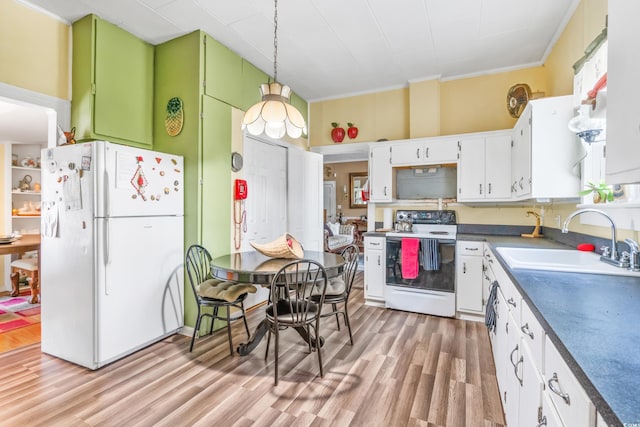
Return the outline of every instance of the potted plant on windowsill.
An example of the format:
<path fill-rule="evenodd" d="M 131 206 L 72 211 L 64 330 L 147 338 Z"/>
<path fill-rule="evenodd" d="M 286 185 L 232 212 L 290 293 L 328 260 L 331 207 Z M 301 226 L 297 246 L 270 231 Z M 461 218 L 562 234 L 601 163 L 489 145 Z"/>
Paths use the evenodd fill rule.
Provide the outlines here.
<path fill-rule="evenodd" d="M 590 181 L 586 185 L 586 189 L 578 193 L 581 196 L 585 196 L 589 194 L 593 194 L 593 203 L 599 203 L 612 202 L 614 199 L 614 191 L 611 185 L 606 184 L 603 182 L 596 184 Z"/>

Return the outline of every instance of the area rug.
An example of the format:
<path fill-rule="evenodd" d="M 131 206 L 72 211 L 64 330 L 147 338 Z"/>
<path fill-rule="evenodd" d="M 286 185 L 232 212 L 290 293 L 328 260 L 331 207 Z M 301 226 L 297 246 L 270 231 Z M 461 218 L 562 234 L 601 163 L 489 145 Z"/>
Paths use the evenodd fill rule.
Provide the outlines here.
<path fill-rule="evenodd" d="M 40 304 L 29 304 L 30 294 L 25 295 L 21 295 L 17 297 L 0 297 L 0 333 L 9 331 L 40 322 Z"/>

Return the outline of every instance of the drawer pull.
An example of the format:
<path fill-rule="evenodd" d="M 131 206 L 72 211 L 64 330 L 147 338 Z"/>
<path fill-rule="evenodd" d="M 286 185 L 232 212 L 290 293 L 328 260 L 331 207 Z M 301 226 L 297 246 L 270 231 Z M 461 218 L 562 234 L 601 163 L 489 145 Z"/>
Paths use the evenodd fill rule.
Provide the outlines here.
<path fill-rule="evenodd" d="M 529 336 L 533 341 L 534 338 L 534 333 L 529 330 L 529 327 L 527 322 L 526 324 L 521 327 L 521 331 L 525 334 Z"/>
<path fill-rule="evenodd" d="M 515 368 L 517 366 L 515 362 L 513 360 L 513 355 L 518 349 L 518 345 L 516 345 L 514 349 L 512 351 L 509 358 L 510 358 L 510 361 L 514 367 Z"/>
<path fill-rule="evenodd" d="M 516 307 L 516 303 L 514 299 L 512 298 L 514 297 L 510 297 L 507 301 L 507 303 L 513 306 L 514 307 Z"/>
<path fill-rule="evenodd" d="M 552 378 L 548 380 L 548 385 L 550 390 L 559 396 L 564 400 L 567 405 L 570 405 L 570 397 L 568 393 L 564 393 L 561 389 L 556 389 L 554 385 L 551 384 L 557 383 L 559 388 L 559 382 L 558 378 L 557 373 L 554 372 Z"/>
<path fill-rule="evenodd" d="M 523 384 L 523 379 L 518 376 L 518 365 L 521 363 L 523 363 L 523 356 L 521 356 L 519 360 L 514 364 L 514 374 L 519 382 L 520 386 L 524 385 Z"/>

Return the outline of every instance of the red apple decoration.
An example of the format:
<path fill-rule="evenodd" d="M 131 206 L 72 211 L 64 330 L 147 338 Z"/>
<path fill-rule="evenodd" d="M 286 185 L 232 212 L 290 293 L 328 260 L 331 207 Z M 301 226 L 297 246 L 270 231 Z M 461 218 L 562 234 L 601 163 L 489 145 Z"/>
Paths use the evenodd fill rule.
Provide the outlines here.
<path fill-rule="evenodd" d="M 345 135 L 345 131 L 343 127 L 339 127 L 338 123 L 334 122 L 331 123 L 331 124 L 333 128 L 331 132 L 331 137 L 333 141 L 337 143 L 341 143 L 344 139 Z"/>
<path fill-rule="evenodd" d="M 348 125 L 347 134 L 350 139 L 354 139 L 357 137 L 358 133 L 358 128 L 353 125 L 352 123 L 348 123 Z"/>

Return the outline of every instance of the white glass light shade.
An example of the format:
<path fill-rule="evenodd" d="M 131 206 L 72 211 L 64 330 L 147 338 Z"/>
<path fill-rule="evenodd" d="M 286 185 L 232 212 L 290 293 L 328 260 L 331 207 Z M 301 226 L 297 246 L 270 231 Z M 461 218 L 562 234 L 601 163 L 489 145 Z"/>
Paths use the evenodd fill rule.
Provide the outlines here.
<path fill-rule="evenodd" d="M 570 120 L 568 124 L 569 130 L 573 132 L 586 143 L 592 143 L 602 141 L 606 139 L 606 137 L 604 133 L 606 125 L 605 120 L 601 118 L 591 117 L 591 110 L 592 108 L 590 104 L 581 104 L 578 110 L 578 114 Z"/>
<path fill-rule="evenodd" d="M 268 84 L 262 84 L 260 90 L 262 97 L 262 101 L 250 107 L 245 114 L 242 125 L 242 129 L 246 128 L 249 133 L 253 135 L 258 135 L 264 133 L 270 137 L 276 139 L 282 138 L 286 134 L 293 138 L 297 138 L 306 132 L 306 125 L 302 114 L 294 107 L 289 102 L 291 91 L 289 87 L 276 82 Z"/>

